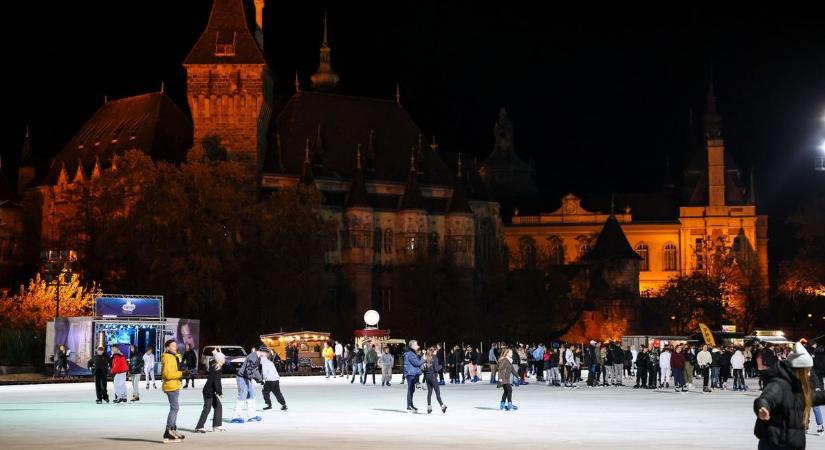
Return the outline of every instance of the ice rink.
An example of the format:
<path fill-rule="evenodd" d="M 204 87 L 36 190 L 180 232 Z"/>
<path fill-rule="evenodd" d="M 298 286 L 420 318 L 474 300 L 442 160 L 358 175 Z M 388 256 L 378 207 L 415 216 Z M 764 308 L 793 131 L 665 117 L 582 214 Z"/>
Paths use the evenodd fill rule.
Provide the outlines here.
<path fill-rule="evenodd" d="M 342 448 L 377 449 L 400 448 L 434 449 L 535 449 L 544 448 L 595 449 L 755 449 L 757 442 L 752 434 L 755 417 L 750 406 L 759 391 L 714 393 L 635 390 L 631 388 L 565 389 L 536 384 L 514 388 L 514 402 L 521 409 L 513 412 L 498 411 L 501 390 L 486 383 L 442 386 L 442 397 L 449 408 L 445 416 L 438 410 L 426 415 L 426 391 L 417 390 L 415 400 L 420 414 L 405 413 L 405 386 L 399 385 L 400 377 L 395 374 L 392 387 L 352 384 L 342 379 L 327 380 L 322 377 L 287 377 L 280 381 L 290 411 L 262 411 L 262 423 L 228 424 L 237 390 L 233 378 L 224 378 L 224 419 L 228 431 L 221 433 L 193 434 L 193 430 L 202 407 L 201 388 L 182 390 L 178 429 L 188 437 L 185 442 L 165 445 L 225 448 L 276 446 L 283 448 Z M 96 404 L 93 383 L 0 387 L 0 448 L 151 448 L 160 445 L 169 404 L 160 390 L 141 391 L 141 402 L 127 405 Z M 809 434 L 808 449 L 825 448 L 825 438 Z M 258 385 L 258 410 L 264 406 Z M 111 382 L 108 395 L 113 398 Z"/>

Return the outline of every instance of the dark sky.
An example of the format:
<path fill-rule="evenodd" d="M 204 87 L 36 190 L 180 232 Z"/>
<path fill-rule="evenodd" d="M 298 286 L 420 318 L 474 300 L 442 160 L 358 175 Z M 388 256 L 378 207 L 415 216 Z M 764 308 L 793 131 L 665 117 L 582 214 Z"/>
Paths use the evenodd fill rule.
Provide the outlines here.
<path fill-rule="evenodd" d="M 291 91 L 294 71 L 299 70 L 305 83 L 317 64 L 323 10 L 328 7 L 333 66 L 341 76 L 343 93 L 392 98 L 397 80 L 402 88 L 402 102 L 426 134 L 435 134 L 444 149 L 485 156 L 493 146 L 492 128 L 499 107 L 507 107 L 515 124 L 517 152 L 535 158 L 548 205 L 565 192 L 655 191 L 664 179 L 666 157 L 677 172 L 691 156 L 687 143 L 690 110 L 698 119 L 704 109 L 708 75 L 712 66 L 727 147 L 742 168 L 756 167 L 759 211 L 771 214 L 773 254 L 782 253 L 788 234 L 782 227 L 786 217 L 806 196 L 825 187 L 825 173 L 814 174 L 812 167 L 816 144 L 825 134 L 825 22 L 821 15 L 802 8 L 685 7 L 681 9 L 606 7 L 587 4 L 580 7 L 538 6 L 538 2 L 423 2 L 270 2 L 265 25 L 267 54 L 279 79 L 276 89 Z M 2 154 L 7 167 L 16 160 L 26 121 L 31 125 L 35 153 L 53 156 L 102 102 L 104 95 L 115 98 L 159 89 L 162 79 L 169 94 L 185 109 L 184 72 L 180 64 L 206 24 L 210 1 L 108 1 L 29 3 L 3 29 L 10 77 L 10 100 L 4 102 L 9 114 L 2 131 Z"/>

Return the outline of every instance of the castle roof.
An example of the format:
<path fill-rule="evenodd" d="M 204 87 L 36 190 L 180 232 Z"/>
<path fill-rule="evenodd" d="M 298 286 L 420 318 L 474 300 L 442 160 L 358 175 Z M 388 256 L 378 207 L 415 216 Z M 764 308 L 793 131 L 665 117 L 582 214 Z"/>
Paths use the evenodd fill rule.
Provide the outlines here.
<path fill-rule="evenodd" d="M 601 231 L 593 248 L 584 258 L 591 261 L 598 260 L 615 260 L 619 259 L 632 260 L 639 260 L 643 259 L 633 250 L 616 217 L 611 214 L 606 221 Z"/>
<path fill-rule="evenodd" d="M 184 65 L 205 64 L 258 64 L 265 65 L 265 59 L 249 29 L 249 25 L 246 16 L 243 0 L 214 0 L 207 26 L 184 61 Z"/>

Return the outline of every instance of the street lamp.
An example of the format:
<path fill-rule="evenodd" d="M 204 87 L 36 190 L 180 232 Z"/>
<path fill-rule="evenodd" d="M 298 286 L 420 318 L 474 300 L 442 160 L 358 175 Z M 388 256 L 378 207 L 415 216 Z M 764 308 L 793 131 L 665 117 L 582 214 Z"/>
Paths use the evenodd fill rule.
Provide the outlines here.
<path fill-rule="evenodd" d="M 70 284 L 72 274 L 71 267 L 71 263 L 74 259 L 70 253 L 65 251 L 49 251 L 41 253 L 42 273 L 43 278 L 47 286 L 56 286 L 56 303 L 55 318 L 59 318 L 60 298 L 60 289 L 61 285 Z"/>

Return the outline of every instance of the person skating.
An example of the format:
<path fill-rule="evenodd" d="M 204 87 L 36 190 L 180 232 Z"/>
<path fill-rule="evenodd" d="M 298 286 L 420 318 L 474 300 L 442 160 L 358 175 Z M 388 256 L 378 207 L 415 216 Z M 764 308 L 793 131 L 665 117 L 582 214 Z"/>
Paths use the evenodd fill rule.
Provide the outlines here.
<path fill-rule="evenodd" d="M 658 378 L 657 371 L 659 368 L 659 354 L 658 349 L 654 348 L 651 348 L 648 354 L 648 382 L 647 389 L 657 389 Z"/>
<path fill-rule="evenodd" d="M 150 385 L 149 382 L 151 377 L 152 387 L 157 390 L 157 387 L 155 381 L 155 358 L 152 347 L 149 347 L 143 356 L 143 371 L 144 377 L 146 381 L 146 389 L 148 390 Z"/>
<path fill-rule="evenodd" d="M 613 371 L 616 382 L 615 383 L 616 386 L 623 386 L 624 369 L 625 353 L 619 344 L 614 343 L 611 348 L 612 357 L 614 366 Z"/>
<path fill-rule="evenodd" d="M 365 378 L 364 368 L 364 364 L 365 354 L 362 348 L 356 348 L 353 353 L 352 366 L 352 375 L 351 384 L 354 383 L 356 374 L 360 375 L 359 376 L 359 381 Z"/>
<path fill-rule="evenodd" d="M 220 352 L 214 351 L 207 370 L 207 376 L 202 391 L 204 402 L 204 406 L 196 426 L 195 431 L 199 433 L 205 433 L 204 426 L 210 411 L 213 410 L 212 431 L 226 431 L 222 424 L 222 386 L 221 377 L 222 367 L 225 362 L 225 356 Z"/>
<path fill-rule="evenodd" d="M 187 370 L 187 376 L 183 388 L 188 388 L 190 380 L 192 384 L 192 388 L 195 388 L 195 376 L 197 373 L 197 356 L 194 350 L 189 344 L 186 344 L 185 351 L 182 356 L 183 363 Z"/>
<path fill-rule="evenodd" d="M 445 349 L 440 344 L 436 344 L 436 355 L 438 359 L 441 364 L 441 368 L 438 373 L 438 381 L 439 379 L 438 385 L 442 386 L 446 384 L 444 378 L 444 364 L 446 361 Z M 479 369 L 479 374 L 481 371 Z"/>
<path fill-rule="evenodd" d="M 671 357 L 671 350 L 669 347 L 665 347 L 659 357 L 660 377 L 659 384 L 659 388 L 670 388 L 669 382 L 671 371 L 670 361 Z"/>
<path fill-rule="evenodd" d="M 69 352 L 64 345 L 61 344 L 55 357 L 55 370 L 54 377 L 60 377 L 61 373 L 64 378 L 68 376 L 68 356 Z"/>
<path fill-rule="evenodd" d="M 89 361 L 88 365 L 94 375 L 95 381 L 96 397 L 97 395 L 96 403 L 100 404 L 104 401 L 109 404 L 109 399 L 107 389 L 107 378 L 110 366 L 110 359 L 105 353 L 104 347 L 101 346 L 97 348 L 96 355 Z"/>
<path fill-rule="evenodd" d="M 710 371 L 712 363 L 712 356 L 709 350 L 707 345 L 703 345 L 702 349 L 697 355 L 697 363 L 700 370 L 703 381 L 703 393 L 711 392 L 709 385 L 710 375 Z"/>
<path fill-rule="evenodd" d="M 382 373 L 382 386 L 391 386 L 393 363 L 394 365 L 394 360 L 393 356 L 389 352 L 389 348 L 385 347 L 381 356 L 378 360 L 377 364 L 381 367 Z"/>
<path fill-rule="evenodd" d="M 576 361 L 572 345 L 565 350 L 565 374 L 566 378 L 565 383 L 565 387 L 570 388 L 575 388 L 575 375 Z M 512 355 L 512 351 L 510 354 Z"/>
<path fill-rule="evenodd" d="M 129 369 L 128 363 L 125 357 L 121 352 L 117 345 L 112 345 L 112 350 L 111 367 L 110 372 L 113 378 L 114 391 L 115 397 L 114 404 L 127 403 L 127 391 L 126 380 Z"/>
<path fill-rule="evenodd" d="M 407 412 L 417 412 L 417 408 L 413 405 L 413 398 L 415 390 L 416 378 L 422 373 L 420 367 L 422 363 L 421 359 L 418 357 L 417 352 L 419 348 L 418 344 L 416 340 L 410 340 L 407 350 L 404 354 L 404 374 L 407 384 Z"/>
<path fill-rule="evenodd" d="M 441 408 L 442 413 L 446 413 L 447 407 L 443 402 L 441 398 L 439 385 L 437 375 L 442 368 L 437 355 L 437 349 L 431 346 L 425 353 L 423 363 L 421 367 L 427 388 L 427 412 L 429 415 L 432 411 L 431 400 L 433 391 L 435 391 L 437 400 Z"/>
<path fill-rule="evenodd" d="M 140 400 L 139 390 L 139 386 L 141 379 L 141 374 L 143 371 L 144 362 L 142 356 L 138 352 L 134 345 L 130 345 L 129 367 L 129 371 L 132 381 L 133 395 L 131 401 L 135 402 Z"/>
<path fill-rule="evenodd" d="M 512 361 L 512 350 L 508 348 L 501 351 L 501 357 L 497 363 L 497 374 L 498 376 L 497 387 L 503 389 L 500 404 L 500 410 L 513 411 L 519 408 L 512 403 L 512 395 L 513 387 L 511 383 L 515 375 L 516 371 Z"/>
<path fill-rule="evenodd" d="M 696 364 L 696 358 L 693 346 L 689 345 L 683 350 L 683 354 L 685 359 L 685 366 L 684 373 L 686 388 L 689 391 L 693 386 L 693 380 Z"/>
<path fill-rule="evenodd" d="M 165 432 L 163 438 L 165 442 L 178 442 L 184 440 L 185 436 L 177 432 L 176 423 L 177 416 L 179 409 L 179 398 L 180 390 L 182 385 L 181 381 L 184 375 L 179 369 L 179 360 L 177 356 L 177 343 L 173 338 L 165 342 L 164 347 L 165 351 L 161 357 L 161 366 L 162 390 L 167 396 L 170 408 L 168 413 Z"/>
<path fill-rule="evenodd" d="M 343 365 L 344 349 L 343 345 L 339 342 L 335 341 L 334 345 L 335 365 L 336 363 L 335 371 L 333 377 L 338 376 L 337 373 L 340 372 L 343 377 Z"/>
<path fill-rule="evenodd" d="M 497 362 L 499 358 L 499 353 L 498 344 L 493 343 L 488 353 L 488 364 L 490 367 L 491 376 L 490 374 L 490 384 L 497 384 L 496 370 L 497 368 Z"/>
<path fill-rule="evenodd" d="M 270 393 L 274 393 L 276 399 L 281 406 L 281 411 L 286 411 L 288 409 L 280 389 L 279 383 L 280 377 L 276 367 L 270 358 L 269 353 L 261 358 L 260 362 L 263 382 L 263 397 L 267 406 L 262 409 L 267 410 L 272 409 L 272 404 L 270 398 Z M 267 348 L 262 346 L 262 350 Z"/>
<path fill-rule="evenodd" d="M 372 380 L 374 386 L 376 384 L 375 377 L 375 372 L 376 364 L 378 357 L 377 353 L 375 349 L 375 345 L 371 345 L 368 349 L 365 355 L 366 371 L 364 376 L 362 380 L 362 385 L 366 384 L 368 374 L 372 374 Z"/>
<path fill-rule="evenodd" d="M 746 387 L 744 377 L 744 368 L 745 358 L 743 353 L 738 347 L 731 357 L 730 362 L 733 373 L 733 391 L 745 391 Z"/>
<path fill-rule="evenodd" d="M 328 379 L 332 376 L 333 378 L 335 374 L 334 363 L 334 358 L 335 356 L 334 351 L 327 342 L 323 342 L 323 347 L 322 354 L 326 379 Z"/>
<path fill-rule="evenodd" d="M 236 383 L 238 388 L 232 423 L 256 422 L 261 420 L 261 417 L 256 414 L 255 388 L 252 381 L 262 383 L 262 379 L 260 371 L 260 358 L 265 357 L 268 350 L 264 345 L 257 350 L 249 353 L 236 374 Z M 247 417 L 245 420 L 242 413 L 245 405 L 247 413 Z"/>
<path fill-rule="evenodd" d="M 681 345 L 678 345 L 671 354 L 670 361 L 670 367 L 674 380 L 674 387 L 676 392 L 687 392 L 684 380 L 685 360 Z"/>
<path fill-rule="evenodd" d="M 759 440 L 759 450 L 793 450 L 804 449 L 806 444 L 806 430 L 808 426 L 812 407 L 825 404 L 825 391 L 813 391 L 810 381 L 810 373 L 813 366 L 813 359 L 801 343 L 797 342 L 786 360 L 774 363 L 770 366 L 765 366 L 761 352 L 756 359 L 757 366 L 766 384 L 762 393 L 754 402 L 753 409 L 757 417 L 754 434 Z"/>

